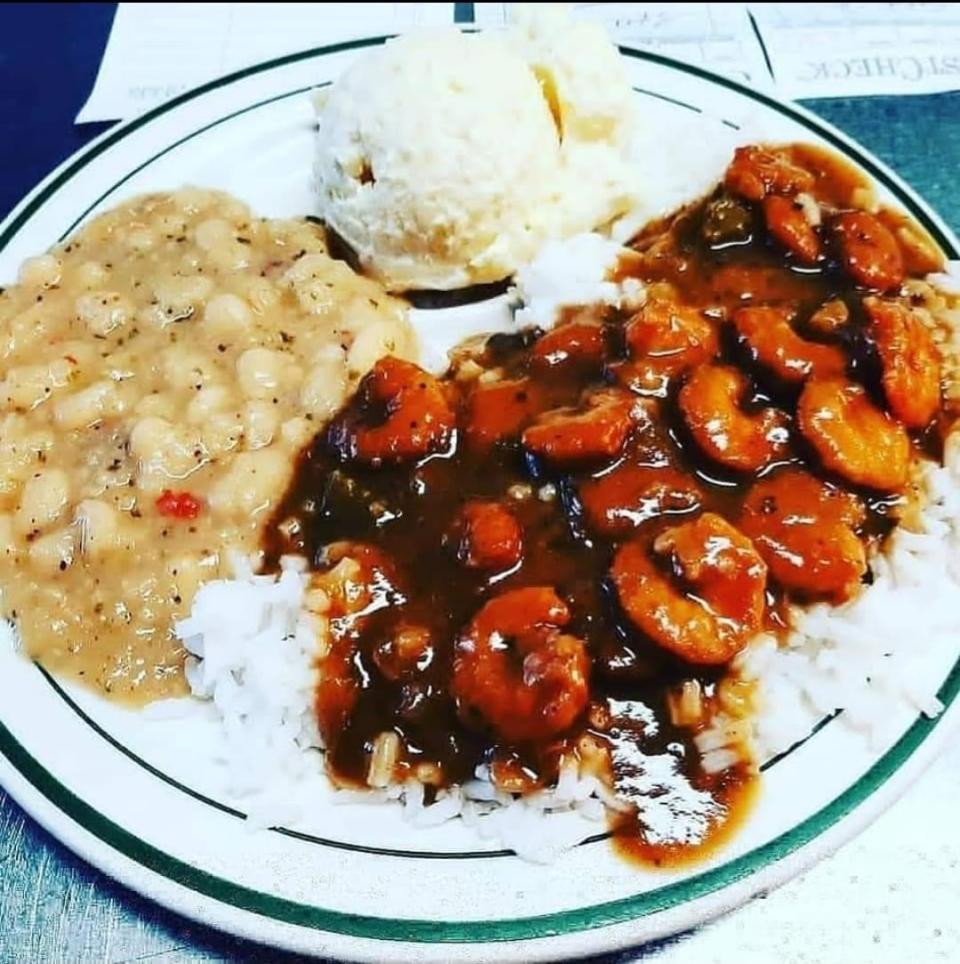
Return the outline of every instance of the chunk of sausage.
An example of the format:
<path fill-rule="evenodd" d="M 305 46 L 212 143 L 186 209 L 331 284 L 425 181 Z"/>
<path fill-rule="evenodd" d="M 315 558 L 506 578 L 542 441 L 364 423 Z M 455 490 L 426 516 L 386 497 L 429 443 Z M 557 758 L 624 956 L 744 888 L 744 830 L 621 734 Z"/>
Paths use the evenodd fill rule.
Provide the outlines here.
<path fill-rule="evenodd" d="M 770 195 L 764 199 L 763 206 L 765 222 L 770 235 L 802 264 L 807 265 L 815 264 L 819 260 L 822 250 L 821 241 L 813 225 L 808 221 L 804 205 L 794 199 L 778 195 Z"/>
<path fill-rule="evenodd" d="M 578 485 L 578 496 L 591 530 L 604 535 L 624 535 L 648 521 L 663 516 L 691 512 L 699 507 L 702 495 L 694 479 L 669 466 L 654 466 L 626 463 Z"/>
<path fill-rule="evenodd" d="M 347 412 L 331 424 L 327 436 L 330 444 L 344 460 L 355 459 L 362 462 L 401 461 L 418 458 L 440 450 L 449 443 L 456 427 L 456 418 L 448 403 L 440 381 L 413 363 L 388 356 L 379 360 L 361 382 L 356 395 Z"/>
<path fill-rule="evenodd" d="M 532 379 L 522 378 L 489 383 L 478 383 L 468 399 L 465 431 L 468 443 L 475 448 L 485 450 L 500 442 L 512 440 L 518 438 L 523 428 L 533 420 L 540 406 L 540 391 Z"/>
<path fill-rule="evenodd" d="M 718 338 L 716 328 L 698 309 L 680 305 L 667 300 L 659 299 L 647 303 L 626 325 L 626 338 L 632 361 L 627 369 L 616 374 L 620 382 L 639 394 L 661 397 L 665 395 L 671 379 L 713 358 L 718 350 Z"/>
<path fill-rule="evenodd" d="M 458 558 L 469 568 L 496 571 L 509 570 L 521 560 L 523 547 L 521 526 L 513 514 L 504 506 L 495 502 L 471 501 L 464 506 L 460 518 L 461 534 L 458 549 Z"/>
<path fill-rule="evenodd" d="M 530 362 L 533 367 L 540 370 L 571 369 L 591 371 L 602 369 L 606 354 L 606 338 L 603 326 L 596 322 L 575 320 L 559 325 L 545 334 L 535 343 L 530 352 Z"/>

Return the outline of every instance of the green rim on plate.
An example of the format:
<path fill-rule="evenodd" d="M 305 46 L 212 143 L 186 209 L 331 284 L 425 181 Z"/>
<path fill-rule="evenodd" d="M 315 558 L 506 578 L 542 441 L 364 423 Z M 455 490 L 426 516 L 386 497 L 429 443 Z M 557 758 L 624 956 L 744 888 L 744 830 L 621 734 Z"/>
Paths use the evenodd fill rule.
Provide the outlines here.
<path fill-rule="evenodd" d="M 144 842 L 85 803 L 40 764 L 0 721 L 0 751 L 17 771 L 56 808 L 114 851 L 176 884 L 236 908 L 292 924 L 355 937 L 392 941 L 477 943 L 554 937 L 630 921 L 712 894 L 789 855 L 822 834 L 871 796 L 901 767 L 938 725 L 938 720 L 918 717 L 897 743 L 853 785 L 812 816 L 768 843 L 713 869 L 645 893 L 577 909 L 523 918 L 468 922 L 386 918 L 341 912 L 301 903 L 251 889 L 202 871 Z M 384 43 L 389 37 L 381 36 L 312 49 L 244 69 L 190 91 L 103 136 L 33 195 L 0 232 L 1 252 L 34 213 L 91 161 L 130 134 L 183 103 L 256 74 L 299 61 Z M 950 259 L 960 257 L 953 243 L 937 223 L 888 173 L 834 132 L 806 114 L 736 82 L 656 54 L 620 47 L 621 54 L 694 76 L 752 99 L 806 127 L 852 158 L 875 179 L 885 185 L 933 237 Z M 67 230 L 67 234 L 103 199 L 145 166 L 197 134 L 252 109 L 309 89 L 305 87 L 235 111 L 180 139 L 137 167 L 101 196 Z M 937 696 L 948 708 L 960 690 L 960 663 L 958 659 Z"/>

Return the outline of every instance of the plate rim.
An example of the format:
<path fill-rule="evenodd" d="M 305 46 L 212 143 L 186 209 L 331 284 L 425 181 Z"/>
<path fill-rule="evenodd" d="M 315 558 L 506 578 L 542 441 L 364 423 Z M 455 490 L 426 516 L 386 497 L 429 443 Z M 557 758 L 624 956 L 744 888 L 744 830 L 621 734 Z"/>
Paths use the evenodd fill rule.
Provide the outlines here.
<path fill-rule="evenodd" d="M 946 709 L 933 721 L 921 715 L 867 772 L 824 807 L 762 846 L 711 869 L 654 890 L 608 902 L 541 915 L 486 921 L 440 921 L 369 917 L 316 907 L 246 888 L 181 862 L 114 824 L 67 788 L 19 743 L 0 718 L 0 756 L 37 795 L 10 793 L 29 813 L 92 864 L 173 909 L 209 924 L 211 915 L 199 916 L 185 897 L 200 895 L 221 904 L 227 912 L 216 925 L 257 940 L 257 932 L 229 918 L 231 914 L 266 916 L 281 924 L 349 942 L 336 950 L 350 950 L 350 941 L 371 940 L 382 948 L 392 942 L 463 950 L 464 945 L 509 942 L 511 947 L 546 941 L 555 949 L 557 942 L 623 924 L 639 923 L 660 914 L 690 907 L 709 899 L 716 915 L 735 901 L 734 888 L 760 890 L 777 885 L 832 850 L 887 807 L 933 757 L 946 737 L 960 687 L 960 658 L 956 661 L 938 694 Z M 37 184 L 0 224 L 0 252 L 5 248 L 35 212 L 95 158 L 133 132 L 187 102 L 251 76 L 294 63 L 384 43 L 393 35 L 377 35 L 321 46 L 264 61 L 207 82 L 106 131 L 65 160 Z M 919 219 L 951 257 L 957 258 L 960 243 L 935 211 L 882 162 L 843 133 L 806 110 L 702 68 L 621 44 L 621 54 L 685 73 L 734 92 L 790 118 L 825 138 L 886 186 Z M 156 869 L 169 861 L 180 865 L 186 880 L 208 878 L 227 888 L 290 906 L 295 912 L 291 918 L 270 914 L 255 904 L 246 906 Z M 112 842 L 114 831 L 133 840 L 129 850 Z M 296 949 L 316 949 L 316 942 L 283 941 Z M 130 860 L 141 869 L 132 873 L 111 858 Z M 92 846 L 73 827 L 100 842 Z M 603 944 L 602 938 L 591 941 L 591 951 Z M 170 885 L 184 894 L 165 892 Z"/>

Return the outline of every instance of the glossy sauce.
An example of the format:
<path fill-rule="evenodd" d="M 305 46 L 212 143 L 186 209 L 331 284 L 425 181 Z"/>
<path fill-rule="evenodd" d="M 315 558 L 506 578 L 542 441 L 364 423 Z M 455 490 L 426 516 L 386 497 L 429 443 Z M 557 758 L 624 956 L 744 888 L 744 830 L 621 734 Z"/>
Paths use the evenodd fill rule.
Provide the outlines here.
<path fill-rule="evenodd" d="M 788 423 L 789 441 L 781 458 L 758 473 L 727 470 L 702 455 L 677 407 L 678 377 L 663 391 L 641 389 L 646 413 L 616 456 L 570 467 L 535 456 L 519 442 L 519 431 L 545 412 L 580 404 L 589 394 L 632 385 L 625 314 L 603 307 L 568 312 L 554 332 L 582 327 L 570 359 L 545 363 L 540 331 L 490 337 L 480 351 L 463 351 L 443 384 L 459 427 L 446 448 L 416 462 L 361 464 L 339 444 L 351 427 L 381 422 L 385 415 L 355 398 L 303 455 L 293 483 L 268 532 L 268 559 L 274 565 L 283 553 L 302 553 L 318 571 L 329 570 L 336 557 L 354 554 L 368 578 L 385 587 L 379 608 L 339 635 L 334 617 L 331 650 L 320 667 L 346 673 L 357 697 L 346 712 L 330 714 L 334 692 L 321 683 L 317 699 L 331 775 L 342 783 L 365 786 L 377 737 L 386 732 L 398 734 L 401 750 L 394 775 L 444 786 L 470 779 L 479 765 L 491 766 L 496 781 L 521 793 L 552 782 L 563 757 L 576 751 L 585 736 L 608 748 L 614 790 L 637 805 L 637 813 L 618 824 L 618 847 L 645 864 L 670 865 L 704 853 L 730 835 L 754 797 L 754 776 L 748 761 L 710 775 L 693 740 L 717 710 L 728 668 L 689 665 L 654 644 L 625 617 L 608 577 L 614 551 L 627 538 L 651 546 L 662 530 L 706 510 L 735 521 L 756 479 L 791 464 L 857 495 L 865 508 L 856 533 L 864 543 L 877 543 L 895 526 L 905 494 L 857 489 L 825 471 L 792 422 L 800 385 L 779 380 L 752 362 L 727 322 L 743 305 L 789 303 L 797 308 L 796 328 L 806 340 L 828 342 L 843 351 L 848 374 L 881 398 L 876 361 L 864 333 L 863 291 L 853 284 L 830 247 L 816 265 L 805 268 L 771 242 L 757 207 L 718 189 L 713 195 L 640 233 L 618 273 L 645 281 L 649 298 L 668 297 L 696 309 L 717 332 L 716 360 L 746 373 L 751 385 L 747 411 L 776 405 Z M 570 731 L 540 742 L 505 746 L 483 722 L 465 715 L 450 692 L 454 642 L 485 601 L 500 593 L 523 586 L 552 586 L 573 614 L 564 631 L 585 641 L 591 662 L 590 705 Z M 461 512 L 467 502 L 480 499 L 505 505 L 523 529 L 523 557 L 514 567 L 493 574 L 463 565 Z M 596 505 L 622 496 L 616 485 L 592 503 L 588 494 L 614 472 L 631 464 L 624 486 L 646 473 L 673 488 L 669 500 L 614 517 L 597 515 Z M 851 206 L 866 184 L 846 167 L 807 148 L 794 148 L 792 158 L 815 172 L 814 194 L 828 216 L 832 206 Z M 384 673 L 382 645 L 408 624 L 428 630 L 429 654 L 414 674 Z M 708 712 L 696 724 L 677 726 L 670 708 L 671 696 L 684 681 L 699 682 Z M 828 301 L 842 301 L 851 319 L 838 335 L 824 336 L 811 329 L 809 316 Z M 773 580 L 768 584 L 765 626 L 775 632 L 787 625 L 787 595 Z M 709 221 L 721 217 L 737 225 L 736 238 L 716 243 Z M 936 429 L 913 436 L 916 452 L 936 451 Z M 496 404 L 481 407 L 476 399 L 496 391 Z M 658 805 L 666 823 L 653 823 Z"/>

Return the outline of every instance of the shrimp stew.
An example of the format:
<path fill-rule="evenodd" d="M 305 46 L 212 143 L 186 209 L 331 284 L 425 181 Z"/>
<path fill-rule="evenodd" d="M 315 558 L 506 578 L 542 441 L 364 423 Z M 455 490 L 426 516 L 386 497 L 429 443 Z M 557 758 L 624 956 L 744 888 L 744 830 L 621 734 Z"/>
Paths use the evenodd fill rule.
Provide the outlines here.
<path fill-rule="evenodd" d="M 380 786 L 411 778 L 435 788 L 471 779 L 480 766 L 500 789 L 521 794 L 551 783 L 568 760 L 604 778 L 621 799 L 659 796 L 675 819 L 667 832 L 628 817 L 620 833 L 629 851 L 658 864 L 702 851 L 730 828 L 749 798 L 753 769 L 748 736 L 752 694 L 730 663 L 758 632 L 786 630 L 794 604 L 847 601 L 870 581 L 869 555 L 911 507 L 911 466 L 920 457 L 937 457 L 942 409 L 936 331 L 912 280 L 940 267 L 942 258 L 918 227 L 875 207 L 865 181 L 833 157 L 804 146 L 740 148 L 715 193 L 641 233 L 617 270 L 646 286 L 645 304 L 633 313 L 598 305 L 569 311 L 552 330 L 495 335 L 461 352 L 442 380 L 398 359 L 382 359 L 307 451 L 267 534 L 270 565 L 289 552 L 307 556 L 324 597 L 326 634 L 316 705 L 332 777 L 343 784 Z M 710 753 L 719 720 L 724 754 Z"/>

